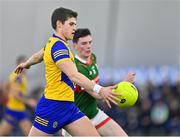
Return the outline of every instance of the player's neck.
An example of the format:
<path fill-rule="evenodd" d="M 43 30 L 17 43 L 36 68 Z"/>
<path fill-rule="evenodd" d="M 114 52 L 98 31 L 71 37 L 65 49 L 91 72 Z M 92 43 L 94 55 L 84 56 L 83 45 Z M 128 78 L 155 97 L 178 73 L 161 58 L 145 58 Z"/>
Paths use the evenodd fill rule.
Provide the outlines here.
<path fill-rule="evenodd" d="M 85 64 L 89 64 L 87 63 L 90 62 L 91 56 L 87 57 L 88 58 L 80 56 L 77 54 L 76 53 L 75 58 L 76 58 L 80 61 Z"/>
<path fill-rule="evenodd" d="M 55 32 L 54 34 L 59 37 L 66 42 L 67 42 L 67 39 L 59 32 Z"/>

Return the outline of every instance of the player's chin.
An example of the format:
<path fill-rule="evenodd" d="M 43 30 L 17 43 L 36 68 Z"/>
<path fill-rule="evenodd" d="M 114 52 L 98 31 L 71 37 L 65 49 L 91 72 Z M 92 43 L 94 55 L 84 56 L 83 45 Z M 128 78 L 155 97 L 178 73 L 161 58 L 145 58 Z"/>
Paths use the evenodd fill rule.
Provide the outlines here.
<path fill-rule="evenodd" d="M 87 58 L 92 55 L 90 54 L 85 54 L 84 56 Z"/>
<path fill-rule="evenodd" d="M 69 35 L 68 39 L 71 40 L 73 40 L 73 36 L 75 35 L 71 34 L 73 35 Z"/>
<path fill-rule="evenodd" d="M 71 36 L 67 39 L 72 40 L 73 40 L 73 36 Z"/>

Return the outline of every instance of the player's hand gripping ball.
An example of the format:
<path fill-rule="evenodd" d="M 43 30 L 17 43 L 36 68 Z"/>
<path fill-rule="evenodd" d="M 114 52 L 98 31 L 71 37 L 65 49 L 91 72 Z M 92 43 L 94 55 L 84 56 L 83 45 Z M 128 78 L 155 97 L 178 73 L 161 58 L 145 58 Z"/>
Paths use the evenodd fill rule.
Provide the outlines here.
<path fill-rule="evenodd" d="M 138 91 L 136 87 L 131 83 L 129 82 L 124 81 L 119 83 L 118 83 L 116 88 L 112 91 L 116 93 L 122 94 L 123 95 L 119 96 L 118 95 L 119 101 L 115 101 L 117 102 L 119 107 L 128 107 L 133 106 L 136 102 L 138 98 Z"/>

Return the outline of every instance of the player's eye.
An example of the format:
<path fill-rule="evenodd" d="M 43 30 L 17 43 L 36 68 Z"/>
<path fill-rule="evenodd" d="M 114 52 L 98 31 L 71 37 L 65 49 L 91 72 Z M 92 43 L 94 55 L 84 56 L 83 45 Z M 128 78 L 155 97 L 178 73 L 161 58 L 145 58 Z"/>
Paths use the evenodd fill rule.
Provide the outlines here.
<path fill-rule="evenodd" d="M 82 42 L 82 45 L 86 45 L 88 43 L 86 42 Z"/>
<path fill-rule="evenodd" d="M 73 22 L 70 22 L 69 25 L 71 26 L 75 25 L 73 26 L 77 25 Z"/>

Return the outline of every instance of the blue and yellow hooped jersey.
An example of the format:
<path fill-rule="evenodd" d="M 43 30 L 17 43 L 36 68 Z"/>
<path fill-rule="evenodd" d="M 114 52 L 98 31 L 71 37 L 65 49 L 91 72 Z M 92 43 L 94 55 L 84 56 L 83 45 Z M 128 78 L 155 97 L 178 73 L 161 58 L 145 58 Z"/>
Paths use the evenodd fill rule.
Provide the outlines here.
<path fill-rule="evenodd" d="M 17 74 L 13 72 L 10 76 L 10 79 L 9 77 L 11 84 L 15 84 L 14 87 L 16 84 L 16 87 L 17 85 L 19 90 L 17 91 L 20 95 L 21 97 L 21 95 L 24 96 L 27 94 L 27 80 L 25 75 L 21 74 L 22 75 L 17 75 Z M 13 90 L 9 90 L 11 91 L 8 94 L 8 100 L 6 105 L 7 107 L 8 108 L 15 111 L 24 111 L 26 109 L 25 104 L 21 101 L 15 98 L 12 92 L 13 92 Z"/>
<path fill-rule="evenodd" d="M 61 39 L 61 38 L 53 34 L 53 36 L 49 38 L 49 39 L 44 48 L 44 55 L 43 60 L 44 58 L 45 69 L 46 85 L 44 93 L 45 98 L 54 100 L 69 101 L 74 101 L 74 86 L 73 82 L 69 79 L 67 75 L 60 70 L 57 65 L 57 64 L 66 60 L 69 60 L 74 61 L 74 58 L 72 53 L 69 47 L 69 44 Z"/>

